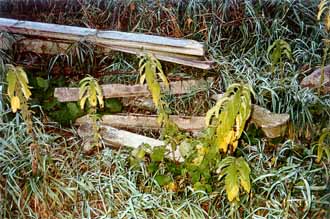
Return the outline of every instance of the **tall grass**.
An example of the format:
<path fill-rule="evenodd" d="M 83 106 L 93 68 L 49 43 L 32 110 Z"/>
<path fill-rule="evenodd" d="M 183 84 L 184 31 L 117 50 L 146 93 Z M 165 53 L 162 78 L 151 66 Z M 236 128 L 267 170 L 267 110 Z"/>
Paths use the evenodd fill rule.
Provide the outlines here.
<path fill-rule="evenodd" d="M 300 87 L 299 82 L 315 68 L 321 64 L 321 59 L 324 33 L 315 19 L 318 1 L 287 0 L 283 1 L 234 1 L 164 0 L 156 1 L 79 0 L 66 2 L 65 7 L 54 7 L 51 3 L 41 12 L 37 10 L 26 10 L 13 16 L 26 16 L 34 20 L 107 29 L 113 29 L 195 39 L 206 43 L 208 54 L 218 65 L 214 70 L 206 72 L 164 63 L 164 68 L 171 77 L 189 78 L 215 75 L 216 81 L 202 90 L 194 89 L 184 97 L 166 96 L 171 113 L 201 115 L 211 106 L 210 96 L 214 93 L 224 91 L 231 83 L 240 82 L 251 84 L 256 94 L 254 102 L 274 112 L 289 114 L 296 133 L 293 139 L 266 140 L 249 135 L 238 153 L 243 155 L 251 166 L 253 183 L 251 196 L 241 196 L 241 206 L 235 210 L 226 201 L 223 185 L 219 184 L 218 192 L 208 193 L 193 190 L 188 184 L 181 193 L 173 193 L 158 185 L 153 175 L 148 172 L 146 163 L 141 163 L 138 168 L 131 168 L 126 160 L 130 152 L 124 149 L 117 151 L 107 148 L 96 154 L 89 156 L 82 154 L 80 141 L 74 129 L 62 129 L 55 124 L 43 123 L 35 117 L 37 138 L 41 149 L 41 157 L 37 176 L 32 176 L 28 146 L 32 141 L 25 133 L 25 126 L 16 114 L 12 120 L 0 123 L 0 218 L 171 218 L 226 218 L 230 212 L 234 218 L 330 218 L 329 162 L 324 160 L 319 164 L 314 163 L 316 150 L 312 142 L 318 138 L 320 129 L 327 126 L 330 119 L 330 95 L 317 95 L 314 90 Z M 49 66 L 49 77 L 54 77 L 53 65 L 70 66 L 77 74 L 101 72 L 105 74 L 116 71 L 129 74 L 106 75 L 102 81 L 133 83 L 138 79 L 133 73 L 137 70 L 136 58 L 118 53 L 102 57 L 94 52 L 94 46 L 83 41 L 71 46 L 67 53 L 53 57 Z M 277 68 L 273 79 L 267 49 L 277 39 L 285 39 L 291 45 L 294 61 L 284 61 L 284 80 L 280 79 Z M 0 72 L 5 63 L 17 61 L 16 54 L 0 50 Z M 36 1 L 24 0 L 22 5 L 37 4 Z M 13 11 L 20 11 L 18 3 Z M 14 115 L 5 115 L 10 119 Z"/>

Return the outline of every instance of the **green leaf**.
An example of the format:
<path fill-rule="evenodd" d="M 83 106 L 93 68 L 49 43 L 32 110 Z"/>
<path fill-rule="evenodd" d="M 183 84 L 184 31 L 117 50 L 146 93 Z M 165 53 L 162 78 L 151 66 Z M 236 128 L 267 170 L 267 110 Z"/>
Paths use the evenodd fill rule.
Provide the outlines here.
<path fill-rule="evenodd" d="M 318 144 L 317 157 L 316 162 L 320 162 L 323 156 L 323 152 L 325 152 L 328 158 L 329 161 L 330 159 L 330 147 L 324 143 L 327 137 L 330 137 L 330 129 L 324 129 L 319 139 Z"/>
<path fill-rule="evenodd" d="M 67 103 L 66 108 L 67 106 L 68 112 L 68 114 L 69 112 L 72 118 L 77 118 L 78 116 L 82 114 L 82 112 L 80 108 L 78 107 L 76 103 Z"/>
<path fill-rule="evenodd" d="M 145 149 L 142 147 L 141 147 L 134 149 L 132 152 L 132 156 L 140 161 L 143 160 L 146 153 Z"/>
<path fill-rule="evenodd" d="M 193 150 L 193 146 L 188 142 L 187 141 L 183 141 L 179 146 L 179 151 L 182 157 L 187 157 L 191 154 Z"/>
<path fill-rule="evenodd" d="M 159 162 L 164 160 L 165 151 L 165 147 L 155 147 L 155 149 L 154 147 L 150 156 L 152 161 Z"/>
<path fill-rule="evenodd" d="M 118 113 L 122 112 L 123 106 L 122 102 L 118 99 L 116 98 L 112 98 L 110 99 L 106 99 L 105 101 L 105 105 L 106 111 L 110 112 L 111 113 Z"/>
<path fill-rule="evenodd" d="M 156 178 L 155 179 L 160 186 L 163 186 L 171 182 L 172 181 L 170 176 L 164 175 L 158 175 L 154 177 Z"/>
<path fill-rule="evenodd" d="M 44 89 L 44 90 L 48 89 L 49 85 L 49 81 L 44 79 L 40 77 L 38 77 L 36 78 L 37 84 L 37 86 Z"/>
<path fill-rule="evenodd" d="M 239 186 L 237 170 L 235 163 L 234 161 L 231 165 L 226 168 L 225 187 L 227 195 L 227 197 L 230 202 L 239 201 Z"/>

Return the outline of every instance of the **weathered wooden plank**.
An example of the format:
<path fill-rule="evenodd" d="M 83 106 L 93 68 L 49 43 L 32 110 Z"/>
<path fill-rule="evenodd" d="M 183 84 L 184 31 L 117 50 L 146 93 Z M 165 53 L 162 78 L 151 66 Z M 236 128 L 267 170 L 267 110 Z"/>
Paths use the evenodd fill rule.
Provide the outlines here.
<path fill-rule="evenodd" d="M 102 118 L 101 124 L 111 126 L 117 128 L 124 128 L 137 130 L 138 129 L 154 129 L 156 130 L 161 128 L 157 121 L 157 115 L 129 114 L 116 114 L 114 115 L 103 115 Z M 187 116 L 183 116 L 171 115 L 170 120 L 176 123 L 181 130 L 190 131 L 198 131 L 205 128 L 205 118 L 201 116 L 195 116 L 191 117 Z M 90 123 L 91 121 L 88 116 L 84 116 L 76 119 L 76 125 L 80 125 L 86 123 Z"/>
<path fill-rule="evenodd" d="M 45 40 L 37 39 L 30 39 L 26 38 L 28 39 L 23 39 L 16 42 L 16 47 L 19 53 L 20 52 L 27 52 L 27 51 L 36 53 L 41 54 L 53 55 L 60 54 L 65 54 L 70 46 L 72 44 L 63 42 L 57 42 Z"/>
<path fill-rule="evenodd" d="M 116 46 L 118 47 L 112 46 L 110 47 L 114 50 L 132 54 L 142 55 L 146 54 L 151 53 L 158 59 L 164 61 L 175 63 L 188 66 L 206 70 L 211 69 L 212 69 L 214 65 L 214 61 L 208 61 L 200 60 L 196 57 L 185 55 L 184 56 L 179 54 L 169 53 L 162 52 L 153 50 L 145 50 L 135 49 L 122 47 Z"/>
<path fill-rule="evenodd" d="M 160 60 L 174 63 L 188 66 L 207 70 L 213 67 L 214 62 L 210 61 L 203 61 L 200 57 L 188 55 L 168 53 L 160 51 L 146 50 L 135 49 L 116 46 L 108 46 L 99 44 L 97 51 L 101 53 L 109 53 L 113 51 L 119 51 L 131 54 L 140 55 L 144 55 L 148 53 L 152 53 L 156 58 Z M 69 42 L 53 41 L 46 40 L 25 38 L 20 40 L 16 42 L 16 46 L 19 52 L 24 52 L 29 51 L 34 52 L 40 54 L 65 54 L 71 45 Z M 8 49 L 8 45 L 7 45 L 0 40 L 0 48 Z"/>
<path fill-rule="evenodd" d="M 263 130 L 263 131 L 268 138 L 273 138 L 280 137 L 284 132 L 287 126 L 289 119 L 289 114 L 280 114 L 272 113 L 266 109 L 256 105 L 252 105 L 253 109 L 251 114 L 250 121 Z M 157 122 L 156 115 L 127 114 L 129 115 L 115 114 L 117 115 L 106 115 L 102 116 L 101 124 L 112 126 L 117 128 L 138 129 L 161 129 Z M 170 118 L 181 130 L 194 132 L 199 131 L 205 128 L 205 118 L 201 116 L 192 116 L 194 117 L 172 115 L 171 114 Z M 87 115 L 76 120 L 76 124 L 79 125 L 86 123 L 90 123 L 91 121 Z"/>
<path fill-rule="evenodd" d="M 148 91 L 147 85 L 139 85 L 141 84 L 134 85 L 112 84 L 106 85 L 101 85 L 103 92 L 105 98 L 125 97 L 140 96 L 149 96 L 150 94 L 149 89 Z M 182 81 L 170 82 L 170 92 L 173 94 L 181 94 L 186 93 L 190 91 L 192 87 L 199 87 L 207 85 L 207 81 L 203 80 L 188 80 L 186 81 Z M 79 88 L 55 88 L 54 95 L 60 102 L 79 101 Z M 165 89 L 163 82 L 161 86 Z"/>
<path fill-rule="evenodd" d="M 202 56 L 205 54 L 204 45 L 196 41 L 190 40 L 141 34 L 142 33 L 130 33 L 114 31 L 103 31 L 94 29 L 79 27 L 46 23 L 26 21 L 22 21 L 13 19 L 0 18 L 0 30 L 18 34 L 41 37 L 73 41 L 86 40 L 90 41 L 94 43 L 109 46 L 115 46 L 145 50 L 153 50 L 171 53 L 176 53 L 189 55 Z"/>
<path fill-rule="evenodd" d="M 133 133 L 128 131 L 122 130 L 117 129 L 107 125 L 102 124 L 100 128 L 100 133 L 105 144 L 117 147 L 125 146 L 129 147 L 136 148 L 144 144 L 148 144 L 152 148 L 160 146 L 166 146 L 167 151 L 171 151 L 171 145 L 166 145 L 163 141 L 144 136 Z M 85 123 L 78 128 L 78 134 L 84 141 L 84 146 L 83 150 L 87 153 L 91 151 L 94 148 L 91 148 L 90 142 L 92 138 L 92 134 L 90 130 L 92 129 L 91 124 Z M 178 150 L 174 154 L 175 160 L 179 161 L 183 160 Z M 168 158 L 172 159 L 172 153 L 168 153 L 167 156 Z M 149 152 L 151 151 L 146 151 Z"/>

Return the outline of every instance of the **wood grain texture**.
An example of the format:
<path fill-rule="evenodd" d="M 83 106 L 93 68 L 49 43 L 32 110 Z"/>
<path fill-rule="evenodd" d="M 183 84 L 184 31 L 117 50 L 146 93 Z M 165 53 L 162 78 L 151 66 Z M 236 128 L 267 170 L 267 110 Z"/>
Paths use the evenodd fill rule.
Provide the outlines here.
<path fill-rule="evenodd" d="M 101 85 L 103 92 L 105 98 L 127 97 L 138 96 L 149 96 L 150 94 L 146 84 L 142 85 L 138 84 L 134 85 L 112 84 L 108 84 L 106 85 Z M 171 94 L 182 94 L 190 92 L 192 88 L 206 86 L 208 81 L 204 80 L 188 80 L 186 81 L 182 81 L 170 82 L 170 90 Z M 60 88 L 55 88 L 54 95 L 60 102 L 64 102 L 77 101 L 79 100 L 79 88 L 72 88 L 62 87 Z M 163 90 L 165 89 L 164 83 L 161 83 Z"/>
<path fill-rule="evenodd" d="M 172 153 L 170 153 L 171 149 L 171 145 L 166 145 L 163 141 L 148 137 L 127 131 L 115 128 L 108 125 L 102 124 L 100 127 L 100 133 L 102 137 L 103 142 L 108 145 L 115 147 L 120 147 L 124 146 L 133 148 L 137 148 L 142 145 L 145 144 L 149 145 L 152 148 L 163 146 L 169 151 L 165 156 L 171 159 L 173 159 Z M 90 133 L 91 128 L 91 124 L 85 123 L 80 125 L 78 129 L 78 135 L 83 138 L 85 143 L 84 152 L 89 153 L 93 148 L 88 145 L 88 141 L 91 141 L 93 137 L 91 131 Z M 180 154 L 178 150 L 174 151 L 174 159 L 178 161 L 184 161 Z M 149 154 L 152 151 L 147 151 Z"/>
<path fill-rule="evenodd" d="M 121 46 L 127 48 L 131 48 L 143 50 L 153 50 L 165 52 L 199 56 L 204 56 L 205 52 L 204 45 L 196 41 L 149 35 L 138 33 L 130 33 L 114 31 L 103 31 L 94 29 L 79 27 L 46 23 L 26 21 L 22 21 L 13 19 L 0 18 L 0 30 L 18 34 L 65 40 L 73 41 L 86 40 L 90 41 L 94 43 L 109 46 Z"/>

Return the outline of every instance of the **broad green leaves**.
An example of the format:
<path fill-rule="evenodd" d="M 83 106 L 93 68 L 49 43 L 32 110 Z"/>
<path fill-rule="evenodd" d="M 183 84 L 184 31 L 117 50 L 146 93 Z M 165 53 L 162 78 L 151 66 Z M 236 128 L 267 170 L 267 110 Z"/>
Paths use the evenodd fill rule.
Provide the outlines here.
<path fill-rule="evenodd" d="M 80 106 L 82 110 L 85 108 L 85 104 L 88 99 L 88 101 L 89 105 L 94 108 L 96 108 L 98 104 L 102 109 L 104 106 L 103 95 L 102 90 L 96 79 L 89 75 L 80 81 L 79 86 L 79 92 Z"/>
<path fill-rule="evenodd" d="M 31 93 L 29 85 L 28 87 L 29 82 L 26 74 L 22 67 L 15 67 L 12 65 L 7 65 L 8 68 L 7 77 L 8 86 L 7 93 L 10 99 L 11 107 L 12 111 L 15 112 L 19 109 L 21 109 L 21 105 L 26 103 L 29 99 L 32 94 Z"/>
<path fill-rule="evenodd" d="M 249 193 L 251 189 L 250 178 L 250 173 L 251 171 L 247 163 L 242 157 L 238 158 L 233 157 L 229 156 L 222 160 L 220 163 L 218 171 L 220 174 L 220 180 L 224 175 L 225 177 L 225 187 L 227 195 L 228 200 L 231 202 L 237 202 L 239 201 L 239 197 L 240 185 L 244 191 L 248 193 Z"/>
<path fill-rule="evenodd" d="M 236 149 L 238 144 L 238 140 L 243 132 L 246 122 L 250 116 L 251 110 L 251 92 L 253 93 L 252 89 L 248 86 L 239 84 L 232 84 L 227 90 L 223 96 L 216 104 L 216 105 L 207 112 L 205 120 L 207 126 L 216 127 L 216 134 L 215 143 L 221 151 L 222 150 L 225 154 L 228 150 L 229 146 L 232 146 L 232 152 Z"/>

